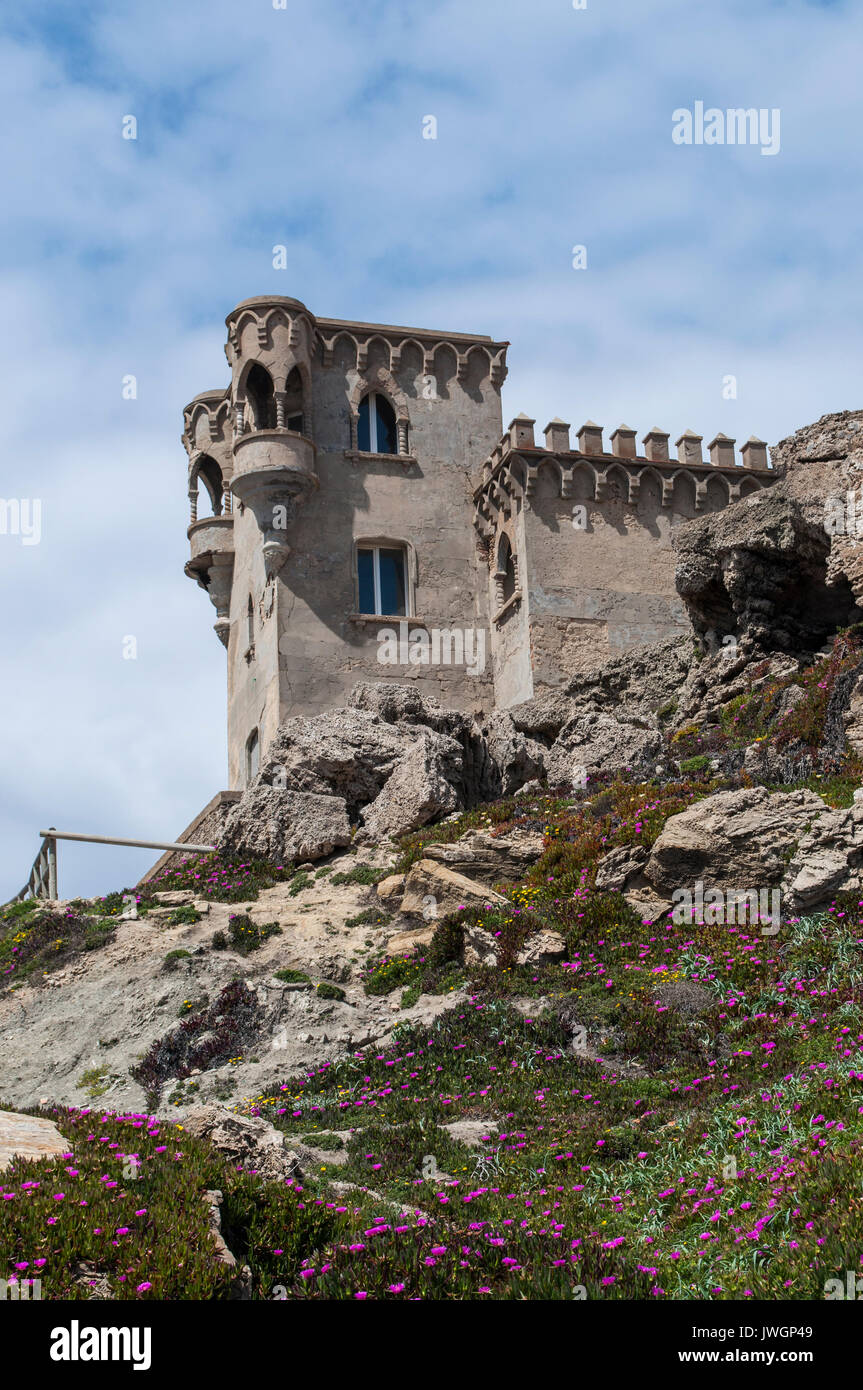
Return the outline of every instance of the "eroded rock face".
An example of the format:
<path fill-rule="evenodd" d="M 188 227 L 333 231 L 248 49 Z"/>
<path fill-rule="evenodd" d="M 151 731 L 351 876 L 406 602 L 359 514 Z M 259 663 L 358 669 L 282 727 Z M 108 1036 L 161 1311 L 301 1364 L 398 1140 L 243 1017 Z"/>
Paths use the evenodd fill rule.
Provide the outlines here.
<path fill-rule="evenodd" d="M 509 711 L 497 711 L 491 716 L 485 731 L 490 757 L 499 772 L 501 795 L 508 796 L 529 782 L 542 775 L 544 746 L 517 728 Z"/>
<path fill-rule="evenodd" d="M 626 770 L 652 770 L 663 747 L 662 732 L 645 718 L 619 719 L 610 713 L 594 712 L 576 716 L 564 726 L 554 744 L 544 758 L 549 785 L 580 784 L 581 777 L 591 778 L 600 773 L 614 773 Z"/>
<path fill-rule="evenodd" d="M 490 888 L 485 887 L 431 859 L 422 859 L 413 865 L 407 875 L 401 909 L 404 914 L 425 915 L 430 918 L 441 918 L 461 907 L 482 907 L 486 905 L 507 905 L 507 899 Z"/>
<path fill-rule="evenodd" d="M 734 635 L 745 650 L 799 653 L 816 650 L 827 637 L 860 618 L 863 604 L 863 556 L 857 534 L 837 534 L 835 526 L 826 524 L 826 505 L 844 503 L 849 489 L 856 489 L 863 478 L 863 411 L 826 416 L 783 441 L 772 451 L 772 462 L 782 477 L 769 489 L 681 527 L 673 539 L 677 556 L 676 586 L 687 607 L 695 631 L 700 637 Z"/>
<path fill-rule="evenodd" d="M 342 797 L 282 789 L 258 780 L 246 792 L 228 816 L 221 844 L 224 853 L 244 857 L 265 859 L 278 864 L 317 859 L 351 843 L 351 831 L 346 802 Z"/>

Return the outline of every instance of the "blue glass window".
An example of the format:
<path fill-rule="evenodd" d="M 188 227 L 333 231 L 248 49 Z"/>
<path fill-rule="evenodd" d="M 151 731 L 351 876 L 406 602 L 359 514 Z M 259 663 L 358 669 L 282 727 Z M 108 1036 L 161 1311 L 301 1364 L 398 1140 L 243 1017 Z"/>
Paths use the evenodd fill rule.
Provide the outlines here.
<path fill-rule="evenodd" d="M 363 452 L 398 454 L 398 433 L 395 413 L 392 406 L 385 396 L 379 393 L 373 392 L 365 396 L 359 405 L 358 432 L 358 449 Z"/>
<path fill-rule="evenodd" d="M 381 613 L 393 615 L 406 615 L 405 598 L 405 560 L 404 551 L 400 549 L 380 549 L 379 556 Z"/>
<path fill-rule="evenodd" d="M 407 616 L 407 583 L 405 550 L 401 548 L 364 547 L 357 550 L 359 612 L 366 614 L 397 616 Z"/>
<path fill-rule="evenodd" d="M 360 403 L 359 412 L 358 437 L 358 447 L 360 451 L 371 452 L 370 413 L 370 398 L 367 394 Z"/>
<path fill-rule="evenodd" d="M 376 609 L 375 597 L 374 566 L 374 551 L 370 549 L 358 549 L 359 600 L 359 612 L 373 614 L 380 610 Z"/>

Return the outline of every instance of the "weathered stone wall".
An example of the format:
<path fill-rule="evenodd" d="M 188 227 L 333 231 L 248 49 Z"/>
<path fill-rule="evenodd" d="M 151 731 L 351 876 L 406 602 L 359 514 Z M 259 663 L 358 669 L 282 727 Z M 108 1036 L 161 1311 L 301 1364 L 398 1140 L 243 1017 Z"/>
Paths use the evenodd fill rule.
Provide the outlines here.
<path fill-rule="evenodd" d="M 273 738 L 280 721 L 277 608 L 278 594 L 274 582 L 267 583 L 257 523 L 251 510 L 234 507 L 235 558 L 230 613 L 231 626 L 228 647 L 228 742 L 229 786 L 239 788 L 246 784 L 246 746 L 251 733 L 257 728 L 261 749 Z M 250 644 L 248 604 L 252 598 L 254 642 Z"/>
<path fill-rule="evenodd" d="M 694 501 L 684 494 L 679 498 L 680 511 L 659 506 L 658 490 L 645 489 L 635 507 L 617 497 L 601 502 L 560 498 L 550 479 L 543 479 L 524 515 L 531 658 L 534 689 L 563 686 L 574 674 L 591 670 L 627 649 L 687 631 L 689 626 L 683 603 L 676 594 L 671 539 L 674 528 L 694 513 Z M 573 507 L 584 507 L 584 524 L 573 525 Z"/>
<path fill-rule="evenodd" d="M 279 660 L 282 720 L 294 714 L 315 714 L 343 703 L 359 679 L 415 681 L 422 692 L 458 709 L 491 708 L 492 688 L 484 573 L 471 524 L 471 477 L 501 427 L 500 397 L 489 381 L 459 383 L 455 378 L 455 361 L 442 354 L 436 362 L 437 400 L 422 397 L 416 364 L 407 364 L 395 377 L 410 412 L 409 462 L 396 455 L 356 455 L 350 458 L 350 396 L 360 377 L 348 364 L 350 356 L 337 353 L 334 367 L 314 369 L 314 414 L 319 488 L 301 508 L 290 529 L 291 555 L 278 577 Z M 357 615 L 355 548 L 358 541 L 407 545 L 413 596 L 411 628 L 472 630 L 483 635 L 486 669 L 482 675 L 469 675 L 465 665 L 392 665 L 379 662 L 378 632 L 393 625 L 380 618 Z"/>

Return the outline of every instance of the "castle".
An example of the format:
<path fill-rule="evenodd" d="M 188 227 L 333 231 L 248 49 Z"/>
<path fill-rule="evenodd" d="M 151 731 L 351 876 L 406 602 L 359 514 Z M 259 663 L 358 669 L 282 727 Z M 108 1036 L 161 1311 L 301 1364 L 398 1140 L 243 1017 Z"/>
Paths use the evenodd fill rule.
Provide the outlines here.
<path fill-rule="evenodd" d="M 735 459 L 735 441 L 719 433 L 702 456 L 702 437 L 686 430 L 669 453 L 669 434 L 652 428 L 638 453 L 635 430 L 620 424 L 604 444 L 602 427 L 589 421 L 577 431 L 574 448 L 568 423 L 553 418 L 537 444 L 534 419 L 519 414 L 504 432 L 501 402 L 508 343 L 481 336 L 319 318 L 292 297 L 262 296 L 242 301 L 226 318 L 231 386 L 198 394 L 183 412 L 191 513 L 189 574 L 207 592 L 216 610 L 215 631 L 227 648 L 229 785 L 236 790 L 248 783 L 281 721 L 338 707 L 359 680 L 411 681 L 445 705 L 477 713 L 514 705 L 630 647 L 689 630 L 674 584 L 670 536 L 679 523 L 771 485 L 766 443 L 751 437 Z M 201 483 L 213 515 L 197 516 Z"/>

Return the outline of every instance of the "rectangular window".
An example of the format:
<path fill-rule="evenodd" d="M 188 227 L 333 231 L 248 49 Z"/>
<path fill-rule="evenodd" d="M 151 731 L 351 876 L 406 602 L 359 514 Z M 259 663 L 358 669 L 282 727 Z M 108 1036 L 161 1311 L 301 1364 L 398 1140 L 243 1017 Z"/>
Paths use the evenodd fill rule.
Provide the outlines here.
<path fill-rule="evenodd" d="M 401 548 L 389 548 L 369 547 L 357 549 L 357 557 L 359 588 L 359 609 L 360 613 L 398 616 L 408 616 L 406 551 Z"/>

